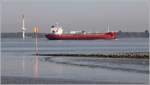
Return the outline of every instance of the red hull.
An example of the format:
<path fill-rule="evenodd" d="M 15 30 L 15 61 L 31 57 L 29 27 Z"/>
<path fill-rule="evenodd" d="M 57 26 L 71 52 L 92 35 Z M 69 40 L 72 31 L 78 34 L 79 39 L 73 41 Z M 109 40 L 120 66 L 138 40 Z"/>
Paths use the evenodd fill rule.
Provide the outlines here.
<path fill-rule="evenodd" d="M 47 34 L 46 37 L 50 40 L 90 40 L 103 39 L 109 39 L 107 40 L 112 39 L 116 39 L 116 37 L 117 33 L 115 32 L 110 32 L 106 33 L 101 33 L 91 34 L 93 33 L 89 34 L 91 33 L 87 34 L 64 34 L 58 35 L 60 34 Z"/>

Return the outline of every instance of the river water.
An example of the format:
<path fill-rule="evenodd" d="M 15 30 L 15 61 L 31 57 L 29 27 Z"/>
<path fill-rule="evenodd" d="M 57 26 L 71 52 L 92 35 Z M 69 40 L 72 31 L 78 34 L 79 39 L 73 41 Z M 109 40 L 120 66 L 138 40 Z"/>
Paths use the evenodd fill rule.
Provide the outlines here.
<path fill-rule="evenodd" d="M 96 58 L 72 57 L 68 57 L 40 56 L 35 56 L 31 54 L 35 54 L 35 44 L 34 39 L 24 39 L 26 40 L 18 39 L 1 39 L 1 75 L 4 76 L 13 76 L 39 78 L 50 78 L 69 79 L 73 80 L 99 82 L 124 83 L 148 83 L 149 65 L 149 60 L 143 59 L 137 60 L 139 59 L 114 59 Z M 44 39 L 40 38 L 42 39 L 38 39 L 38 43 L 39 53 L 54 53 L 52 54 L 59 53 L 81 53 L 85 54 L 96 53 L 106 53 L 127 52 L 149 52 L 148 43 L 149 45 L 149 40 L 146 38 L 127 38 L 115 40 L 48 40 Z M 50 57 L 49 60 L 45 58 Z"/>

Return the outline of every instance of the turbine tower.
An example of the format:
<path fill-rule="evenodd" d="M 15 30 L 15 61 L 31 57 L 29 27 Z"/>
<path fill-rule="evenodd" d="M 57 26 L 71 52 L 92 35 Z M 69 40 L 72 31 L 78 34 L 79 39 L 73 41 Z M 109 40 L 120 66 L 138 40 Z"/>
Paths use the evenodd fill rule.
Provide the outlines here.
<path fill-rule="evenodd" d="M 25 24 L 24 15 L 22 15 L 22 37 L 24 41 L 25 37 L 25 29 L 26 31 Z"/>

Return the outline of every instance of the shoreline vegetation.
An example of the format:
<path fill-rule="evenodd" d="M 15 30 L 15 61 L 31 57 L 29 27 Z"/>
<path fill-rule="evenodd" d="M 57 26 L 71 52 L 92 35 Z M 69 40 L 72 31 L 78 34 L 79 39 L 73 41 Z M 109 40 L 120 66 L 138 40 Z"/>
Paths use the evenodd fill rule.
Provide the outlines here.
<path fill-rule="evenodd" d="M 32 55 L 45 56 L 51 56 L 60 57 L 62 56 L 65 57 L 63 56 L 68 57 L 86 57 L 101 58 L 129 58 L 144 59 L 149 59 L 149 52 L 130 52 L 128 53 L 120 53 L 106 54 L 63 54 L 59 53 L 57 54 L 34 54 Z"/>

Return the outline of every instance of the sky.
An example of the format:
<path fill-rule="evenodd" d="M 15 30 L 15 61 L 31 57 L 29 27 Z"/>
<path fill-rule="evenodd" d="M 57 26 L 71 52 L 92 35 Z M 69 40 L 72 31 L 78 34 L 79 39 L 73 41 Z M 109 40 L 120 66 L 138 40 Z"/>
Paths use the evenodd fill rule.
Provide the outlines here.
<path fill-rule="evenodd" d="M 22 14 L 26 15 L 25 16 L 25 23 L 26 31 L 31 33 L 34 26 L 38 26 L 40 30 L 40 32 L 47 33 L 51 32 L 50 31 L 50 26 L 56 23 L 56 22 L 60 24 L 63 28 L 65 32 L 67 32 L 75 30 L 84 30 L 88 32 L 106 32 L 107 30 L 107 25 L 109 24 L 110 31 L 119 31 L 119 30 L 131 32 L 142 32 L 148 29 L 148 0 L 3 0 L 2 3 L 2 18 L 1 22 L 2 26 L 1 32 L 20 32 L 22 27 Z"/>

